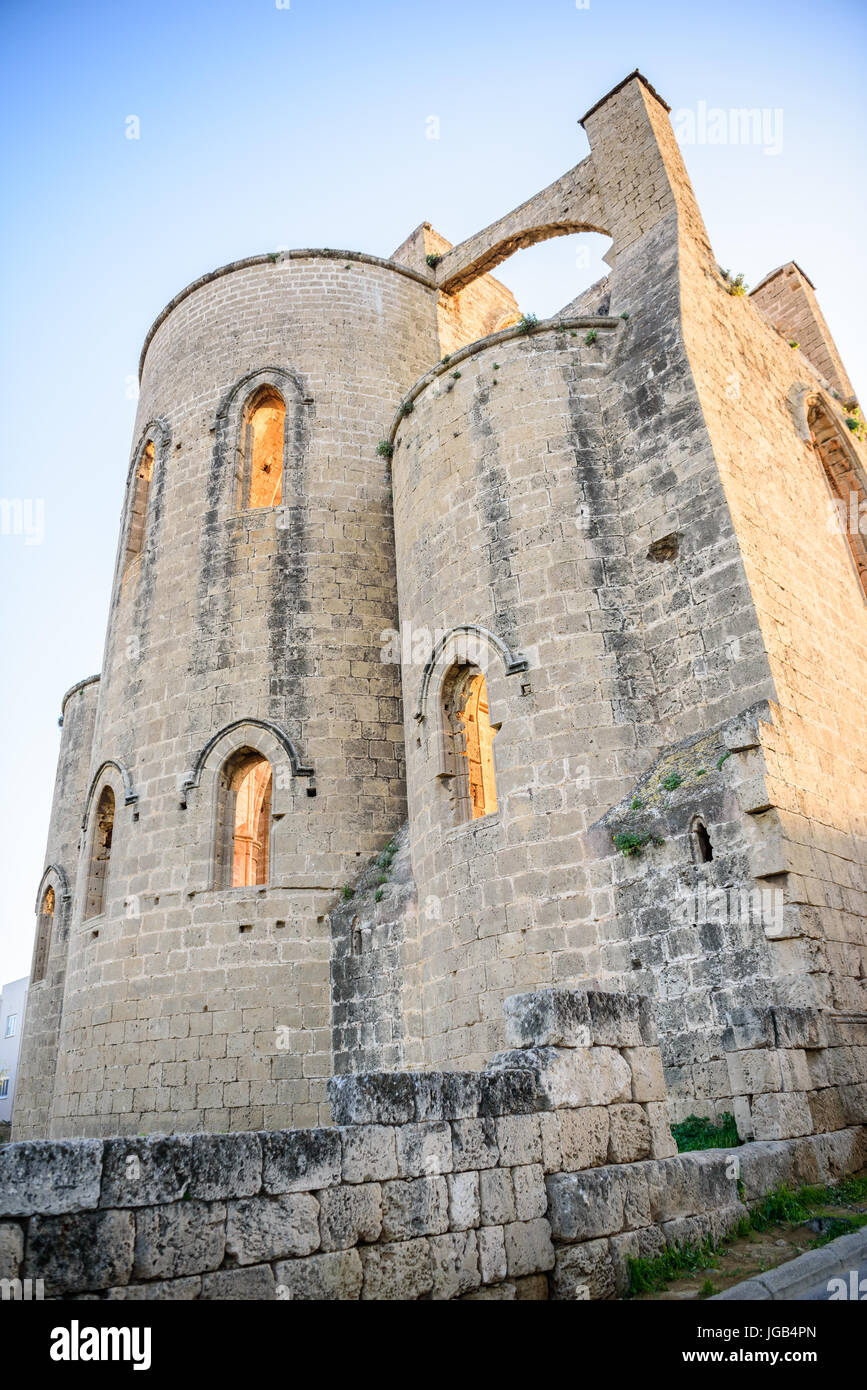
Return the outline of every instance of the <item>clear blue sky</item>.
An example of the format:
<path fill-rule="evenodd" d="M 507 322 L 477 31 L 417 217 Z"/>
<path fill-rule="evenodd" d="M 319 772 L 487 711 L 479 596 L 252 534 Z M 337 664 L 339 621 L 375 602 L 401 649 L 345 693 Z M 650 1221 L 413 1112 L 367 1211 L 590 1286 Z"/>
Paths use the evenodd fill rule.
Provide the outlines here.
<path fill-rule="evenodd" d="M 0 256 L 5 331 L 2 336 L 2 497 L 44 502 L 44 540 L 0 534 L 4 670 L 0 754 L 0 984 L 30 970 L 34 894 L 41 874 L 57 750 L 59 701 L 67 686 L 99 669 L 135 404 L 128 392 L 145 331 L 166 301 L 197 275 L 238 257 L 286 246 L 332 246 L 388 255 L 422 219 L 456 242 L 508 210 L 572 166 L 588 151 L 577 118 L 636 65 L 675 109 L 757 107 L 784 113 L 782 150 L 769 156 L 760 146 L 693 144 L 683 149 L 719 262 L 755 284 L 766 271 L 794 257 L 810 275 L 857 389 L 867 390 L 863 313 L 865 87 L 859 61 L 866 37 L 864 8 L 853 0 L 703 5 L 687 0 L 591 0 L 586 10 L 567 0 L 293 0 L 287 9 L 270 0 L 2 1 L 3 217 Z M 602 273 L 596 242 L 586 265 L 575 254 L 584 239 L 566 238 L 520 253 L 498 271 L 527 311 L 550 314 Z M 140 120 L 140 140 L 126 139 L 126 119 Z M 431 115 L 440 118 L 440 139 L 425 138 Z"/>

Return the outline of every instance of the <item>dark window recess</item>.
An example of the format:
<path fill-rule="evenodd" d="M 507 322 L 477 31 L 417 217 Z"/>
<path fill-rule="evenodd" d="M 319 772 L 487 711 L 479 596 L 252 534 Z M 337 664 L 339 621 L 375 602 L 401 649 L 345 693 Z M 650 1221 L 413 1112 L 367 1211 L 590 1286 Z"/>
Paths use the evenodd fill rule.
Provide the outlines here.
<path fill-rule="evenodd" d="M 693 831 L 697 852 L 698 861 L 704 863 L 712 861 L 713 857 L 713 849 L 709 834 L 705 825 L 699 820 L 695 825 Z"/>
<path fill-rule="evenodd" d="M 649 547 L 647 554 L 648 559 L 657 562 L 671 561 L 678 557 L 680 534 L 675 532 L 653 541 Z"/>

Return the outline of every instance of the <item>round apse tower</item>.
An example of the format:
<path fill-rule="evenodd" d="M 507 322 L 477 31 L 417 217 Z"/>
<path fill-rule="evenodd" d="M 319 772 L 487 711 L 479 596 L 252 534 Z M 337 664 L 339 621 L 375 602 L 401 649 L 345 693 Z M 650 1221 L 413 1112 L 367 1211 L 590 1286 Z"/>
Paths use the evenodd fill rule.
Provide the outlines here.
<path fill-rule="evenodd" d="M 331 1071 L 328 908 L 365 858 L 383 846 L 405 818 L 399 671 L 381 660 L 382 630 L 397 627 L 389 469 L 376 447 L 397 400 L 438 355 L 435 290 L 413 270 L 366 256 L 305 251 L 239 262 L 195 282 L 168 306 L 147 336 L 106 643 L 75 865 L 66 864 L 71 896 L 68 956 L 50 1127 L 54 1136 L 315 1124 L 328 1118 L 324 1084 Z"/>

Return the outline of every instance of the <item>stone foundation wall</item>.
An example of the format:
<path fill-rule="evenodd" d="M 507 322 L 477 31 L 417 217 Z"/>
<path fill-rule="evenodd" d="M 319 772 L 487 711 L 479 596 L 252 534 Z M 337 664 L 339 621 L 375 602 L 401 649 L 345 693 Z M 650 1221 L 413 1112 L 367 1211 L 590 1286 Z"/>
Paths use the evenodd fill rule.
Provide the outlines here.
<path fill-rule="evenodd" d="M 0 1278 L 44 1281 L 44 1297 L 63 1299 L 281 1299 L 348 1300 L 608 1298 L 627 1291 L 629 1256 L 655 1254 L 668 1243 L 725 1235 L 745 1214 L 744 1203 L 783 1183 L 829 1181 L 867 1162 L 867 1134 L 862 1126 L 793 1141 L 677 1156 L 667 1122 L 662 1068 L 650 1006 L 637 996 L 550 990 L 508 999 L 506 1035 L 512 1046 L 480 1073 L 378 1073 L 334 1078 L 329 1089 L 336 1126 L 310 1130 L 35 1142 L 10 1145 L 0 1152 Z"/>

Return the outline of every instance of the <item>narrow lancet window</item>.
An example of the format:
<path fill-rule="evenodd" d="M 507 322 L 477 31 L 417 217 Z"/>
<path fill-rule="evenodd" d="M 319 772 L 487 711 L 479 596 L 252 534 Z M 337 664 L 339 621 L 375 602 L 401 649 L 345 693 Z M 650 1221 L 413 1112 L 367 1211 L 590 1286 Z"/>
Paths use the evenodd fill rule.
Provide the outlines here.
<path fill-rule="evenodd" d="M 136 471 L 133 486 L 125 559 L 125 567 L 141 553 L 143 547 L 146 527 L 148 499 L 154 463 L 154 446 L 152 441 L 148 441 L 142 451 Z"/>
<path fill-rule="evenodd" d="M 31 981 L 34 985 L 45 977 L 50 949 L 55 910 L 55 890 L 50 884 L 46 889 L 42 899 L 38 918 L 36 946 Z"/>
<path fill-rule="evenodd" d="M 454 777 L 454 792 L 459 820 L 470 820 L 493 814 L 497 809 L 497 798 L 493 743 L 497 728 L 491 724 L 485 675 L 474 666 L 456 669 L 448 684 L 446 697 L 447 735 L 450 743 L 446 760 L 450 776 Z"/>
<path fill-rule="evenodd" d="M 256 394 L 245 413 L 244 438 L 244 498 L 242 505 L 249 509 L 275 507 L 281 505 L 286 408 L 282 398 L 273 388 L 266 388 Z"/>
<path fill-rule="evenodd" d="M 105 786 L 101 794 L 96 809 L 92 840 L 85 912 L 86 919 L 99 915 L 105 910 L 106 890 L 112 845 L 115 810 L 115 797 L 111 786 Z"/>
<path fill-rule="evenodd" d="M 239 887 L 268 884 L 269 879 L 269 846 L 271 821 L 272 769 L 268 759 L 250 750 L 244 750 L 228 760 L 220 780 L 220 804 L 218 822 L 217 885 L 225 887 Z"/>

